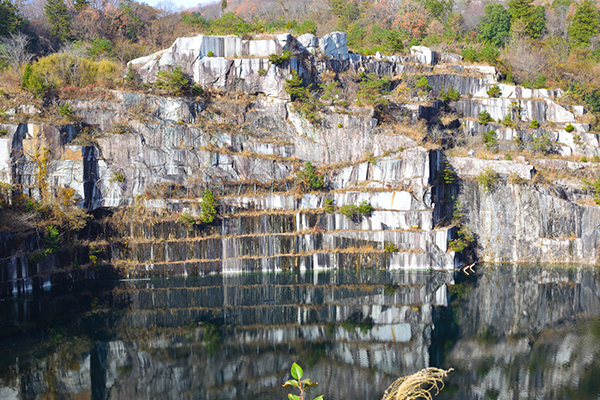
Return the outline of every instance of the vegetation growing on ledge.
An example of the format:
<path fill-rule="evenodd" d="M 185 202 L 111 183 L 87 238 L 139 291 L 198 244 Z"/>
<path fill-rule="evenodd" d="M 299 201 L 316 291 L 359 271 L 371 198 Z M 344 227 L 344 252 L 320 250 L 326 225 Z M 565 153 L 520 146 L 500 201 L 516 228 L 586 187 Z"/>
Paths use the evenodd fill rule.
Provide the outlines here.
<path fill-rule="evenodd" d="M 475 240 L 474 236 L 467 226 L 462 226 L 457 232 L 457 238 L 450 240 L 448 244 L 449 248 L 453 251 L 457 252 L 461 252 L 469 247 Z"/>
<path fill-rule="evenodd" d="M 373 207 L 365 201 L 363 201 L 358 205 L 353 205 L 351 204 L 340 207 L 340 211 L 343 215 L 357 223 L 360 219 L 371 214 Z"/>
<path fill-rule="evenodd" d="M 482 187 L 483 193 L 490 193 L 494 190 L 495 186 L 499 180 L 499 174 L 490 167 L 488 167 L 477 176 L 477 181 Z"/>
<path fill-rule="evenodd" d="M 320 190 L 324 189 L 324 176 L 317 168 L 313 166 L 311 162 L 307 162 L 304 166 L 304 169 L 297 173 L 298 185 L 300 192 L 308 192 L 313 191 Z"/>

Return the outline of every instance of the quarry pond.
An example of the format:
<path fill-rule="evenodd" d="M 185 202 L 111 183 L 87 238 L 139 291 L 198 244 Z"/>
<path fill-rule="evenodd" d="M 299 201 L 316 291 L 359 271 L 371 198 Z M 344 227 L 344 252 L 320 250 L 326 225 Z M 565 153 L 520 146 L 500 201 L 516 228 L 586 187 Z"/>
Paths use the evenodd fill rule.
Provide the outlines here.
<path fill-rule="evenodd" d="M 55 287 L 46 292 L 0 299 L 0 399 L 64 398 L 119 399 L 285 399 L 289 391 L 280 385 L 288 378 L 290 365 L 297 361 L 304 369 L 305 375 L 318 382 L 311 398 L 323 393 L 326 399 L 379 399 L 389 384 L 399 377 L 432 366 L 454 369 L 438 399 L 487 399 L 492 398 L 597 399 L 600 394 L 600 271 L 591 267 L 576 267 L 503 264 L 478 266 L 476 273 L 469 275 L 427 271 L 346 270 L 227 275 L 91 282 L 69 287 Z"/>

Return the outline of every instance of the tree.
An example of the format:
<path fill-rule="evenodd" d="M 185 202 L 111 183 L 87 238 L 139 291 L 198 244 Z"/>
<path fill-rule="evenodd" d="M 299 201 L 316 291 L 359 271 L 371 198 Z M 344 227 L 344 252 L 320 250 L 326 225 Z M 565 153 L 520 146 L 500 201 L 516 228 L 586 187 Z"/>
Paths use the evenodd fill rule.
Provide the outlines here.
<path fill-rule="evenodd" d="M 71 34 L 71 18 L 68 7 L 63 0 L 48 0 L 44 8 L 45 14 L 51 26 L 50 33 L 53 38 L 58 41 L 64 41 L 70 38 Z"/>
<path fill-rule="evenodd" d="M 11 34 L 7 37 L 0 38 L 0 60 L 1 60 L 16 70 L 23 64 L 28 63 L 34 56 L 26 50 L 31 40 L 27 36 L 21 33 L 16 34 Z"/>
<path fill-rule="evenodd" d="M 453 0 L 424 0 L 423 2 L 426 10 L 435 18 L 441 21 L 446 20 L 448 15 L 452 10 L 454 2 Z"/>
<path fill-rule="evenodd" d="M 511 15 L 512 23 L 520 21 L 524 24 L 525 28 L 524 30 L 527 35 L 532 38 L 539 38 L 544 33 L 546 26 L 545 10 L 543 6 L 539 6 L 535 7 L 533 4 L 533 0 L 508 0 L 508 10 Z"/>
<path fill-rule="evenodd" d="M 589 0 L 584 0 L 576 9 L 575 14 L 573 15 L 571 24 L 568 29 L 569 41 L 572 46 L 585 47 L 590 46 L 590 38 L 599 33 L 600 14 L 595 5 Z"/>
<path fill-rule="evenodd" d="M 338 24 L 339 28 L 345 30 L 352 23 L 357 21 L 360 17 L 362 10 L 362 2 L 355 0 L 331 0 L 330 3 L 332 13 L 337 16 L 338 20 Z"/>
<path fill-rule="evenodd" d="M 5 36 L 15 32 L 21 27 L 23 21 L 18 9 L 10 0 L 3 0 L 0 4 L 0 36 Z"/>
<path fill-rule="evenodd" d="M 497 47 L 502 47 L 508 41 L 511 24 L 511 14 L 501 4 L 493 3 L 485 6 L 484 10 L 485 14 L 482 18 L 479 27 L 479 35 L 482 40 L 491 44 Z"/>

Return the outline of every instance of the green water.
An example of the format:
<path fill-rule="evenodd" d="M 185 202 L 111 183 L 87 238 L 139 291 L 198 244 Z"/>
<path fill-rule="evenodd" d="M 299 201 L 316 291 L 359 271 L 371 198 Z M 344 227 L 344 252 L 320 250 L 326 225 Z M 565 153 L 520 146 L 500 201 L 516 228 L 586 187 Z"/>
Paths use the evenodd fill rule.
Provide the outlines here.
<path fill-rule="evenodd" d="M 280 386 L 288 378 L 290 365 L 297 361 L 312 380 L 319 382 L 312 395 L 325 394 L 325 399 L 379 399 L 392 380 L 430 366 L 454 368 L 439 399 L 543 398 L 547 399 L 596 398 L 600 397 L 600 281 L 596 269 L 539 266 L 481 265 L 475 276 L 454 275 L 443 272 L 344 271 L 216 276 L 89 283 L 25 297 L 0 299 L 0 398 L 123 399 L 285 399 L 289 390 Z"/>

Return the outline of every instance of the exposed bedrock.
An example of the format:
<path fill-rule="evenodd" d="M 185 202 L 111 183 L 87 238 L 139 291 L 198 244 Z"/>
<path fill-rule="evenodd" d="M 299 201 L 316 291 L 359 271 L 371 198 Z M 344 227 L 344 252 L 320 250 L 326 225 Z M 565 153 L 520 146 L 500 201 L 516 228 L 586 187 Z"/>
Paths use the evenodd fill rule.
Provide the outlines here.
<path fill-rule="evenodd" d="M 461 184 L 461 196 L 467 219 L 467 224 L 476 235 L 478 250 L 482 260 L 493 261 L 521 260 L 525 261 L 596 264 L 598 257 L 598 247 L 600 243 L 600 210 L 599 206 L 577 203 L 567 198 L 565 192 L 557 192 L 554 188 L 530 184 L 519 185 L 506 182 L 496 185 L 491 193 L 487 193 L 476 181 L 464 180 Z"/>

